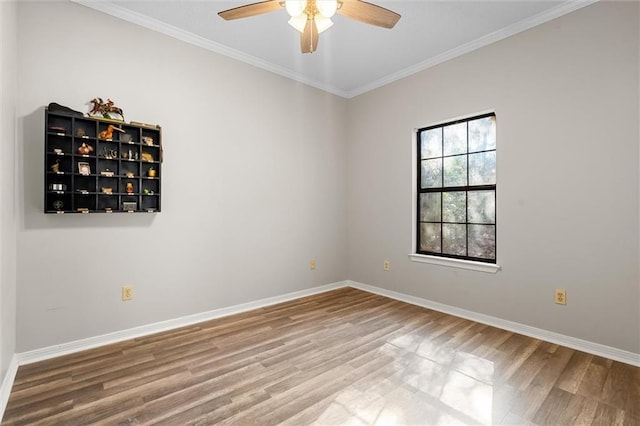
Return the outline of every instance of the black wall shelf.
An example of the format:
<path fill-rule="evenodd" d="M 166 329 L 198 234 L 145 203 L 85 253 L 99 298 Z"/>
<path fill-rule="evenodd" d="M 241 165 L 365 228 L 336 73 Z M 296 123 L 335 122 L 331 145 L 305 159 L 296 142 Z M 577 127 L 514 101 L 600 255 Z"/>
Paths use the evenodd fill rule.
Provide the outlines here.
<path fill-rule="evenodd" d="M 80 117 L 50 112 L 45 109 L 45 165 L 44 212 L 53 214 L 74 213 L 153 213 L 161 211 L 161 172 L 162 154 L 161 127 L 155 126 L 137 125 L 89 117 Z M 124 132 L 114 130 L 109 138 L 104 136 L 110 125 L 119 128 Z"/>

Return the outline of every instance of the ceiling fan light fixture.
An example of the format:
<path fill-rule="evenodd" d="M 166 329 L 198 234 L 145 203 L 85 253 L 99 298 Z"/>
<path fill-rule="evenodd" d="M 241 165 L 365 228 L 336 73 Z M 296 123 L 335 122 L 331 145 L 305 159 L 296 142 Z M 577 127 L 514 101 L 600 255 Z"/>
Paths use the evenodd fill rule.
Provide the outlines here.
<path fill-rule="evenodd" d="M 318 11 L 322 16 L 326 18 L 330 18 L 334 16 L 338 8 L 338 0 L 316 0 L 316 7 Z"/>
<path fill-rule="evenodd" d="M 300 14 L 300 15 L 293 17 L 292 16 L 288 22 L 291 26 L 301 33 L 304 32 L 304 29 L 306 25 L 308 18 L 309 17 L 305 14 Z"/>
<path fill-rule="evenodd" d="M 333 24 L 333 21 L 329 18 L 324 17 L 319 14 L 316 14 L 314 18 L 316 25 L 318 33 L 319 34 L 325 31 L 330 28 Z"/>
<path fill-rule="evenodd" d="M 219 16 L 227 21 L 259 15 L 280 10 L 284 7 L 290 16 L 288 23 L 300 33 L 300 46 L 302 54 L 315 52 L 318 45 L 318 34 L 324 32 L 334 24 L 331 19 L 338 11 L 345 17 L 383 28 L 393 28 L 401 16 L 397 13 L 385 8 L 363 0 L 263 0 L 258 2 L 243 5 L 219 12 Z"/>
<path fill-rule="evenodd" d="M 292 17 L 297 17 L 302 15 L 307 5 L 307 0 L 286 0 L 285 3 L 285 7 L 288 13 Z"/>

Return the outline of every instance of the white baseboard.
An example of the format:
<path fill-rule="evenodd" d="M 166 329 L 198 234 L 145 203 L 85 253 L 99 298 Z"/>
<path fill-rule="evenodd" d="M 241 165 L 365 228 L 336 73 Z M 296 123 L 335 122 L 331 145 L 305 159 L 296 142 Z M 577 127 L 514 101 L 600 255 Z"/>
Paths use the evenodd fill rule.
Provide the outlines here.
<path fill-rule="evenodd" d="M 161 332 L 243 312 L 345 287 L 351 287 L 390 298 L 452 315 L 568 347 L 588 353 L 640 367 L 640 354 L 626 351 L 510 321 L 443 304 L 425 299 L 353 281 L 347 280 L 339 282 L 237 305 L 129 329 L 16 354 L 12 362 L 16 371 L 18 365 L 23 365 L 93 348 L 126 340 Z M 2 391 L 5 392 L 4 381 Z M 11 385 L 6 392 L 10 391 Z M 1 392 L 0 397 L 5 395 Z M 8 371 L 5 381 L 9 375 Z"/>
<path fill-rule="evenodd" d="M 117 342 L 186 326 L 205 321 L 235 314 L 345 287 L 351 287 L 397 300 L 485 324 L 589 353 L 635 366 L 640 367 L 640 354 L 626 351 L 529 326 L 447 305 L 421 298 L 352 281 L 344 281 L 228 307 L 107 334 L 17 354 L 12 358 L 0 388 L 0 421 L 2 420 L 19 365 L 23 365 Z"/>
<path fill-rule="evenodd" d="M 348 286 L 346 281 L 334 283 L 277 296 L 201 313 L 173 319 L 106 334 L 16 354 L 18 365 L 24 365 L 105 345 L 183 327 L 210 320 L 276 304 Z"/>
<path fill-rule="evenodd" d="M 18 368 L 18 360 L 16 355 L 14 355 L 11 360 L 8 367 L 4 377 L 0 386 L 0 422 L 2 421 L 16 375 Z"/>
<path fill-rule="evenodd" d="M 470 320 L 531 337 L 564 346 L 584 352 L 640 367 L 640 354 L 627 351 L 588 341 L 537 328 L 491 316 L 478 313 L 421 298 L 352 281 L 347 281 L 348 285 L 354 288 L 388 297 L 397 300 Z"/>

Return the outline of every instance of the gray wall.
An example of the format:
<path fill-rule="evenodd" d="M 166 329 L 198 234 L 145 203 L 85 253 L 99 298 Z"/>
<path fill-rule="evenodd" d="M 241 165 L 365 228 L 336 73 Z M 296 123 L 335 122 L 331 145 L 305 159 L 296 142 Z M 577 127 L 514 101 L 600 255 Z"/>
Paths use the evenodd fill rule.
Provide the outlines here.
<path fill-rule="evenodd" d="M 34 349 L 314 287 L 346 279 L 346 100 L 75 4 L 64 2 L 21 2 L 18 9 L 19 52 L 19 98 L 16 105 L 20 132 L 18 266 L 18 352 Z M 162 213 L 146 215 L 43 215 L 43 106 L 53 101 L 87 112 L 87 101 L 96 96 L 109 97 L 124 108 L 127 119 L 163 125 L 164 148 Z M 134 301 L 122 303 L 119 289 L 126 283 L 134 286 Z M 317 261 L 316 271 L 308 269 L 311 258 Z"/>
<path fill-rule="evenodd" d="M 15 102 L 16 70 L 15 66 L 17 42 L 16 34 L 16 2 L 2 1 L 0 5 L 0 243 L 0 384 L 4 378 L 8 366 L 15 351 L 16 311 L 16 223 L 14 211 L 15 207 L 15 130 L 16 132 L 14 106 Z"/>
<path fill-rule="evenodd" d="M 633 352 L 640 354 L 639 203 L 639 43 L 638 2 L 601 2 L 349 101 L 349 162 L 348 179 L 349 279 Z M 407 256 L 412 246 L 412 129 L 455 117 L 494 109 L 497 115 L 498 155 L 497 174 L 498 262 L 504 269 L 496 275 L 411 262 Z M 553 304 L 554 288 L 567 289 L 568 306 Z M 391 260 L 391 271 L 383 272 L 383 259 Z"/>
<path fill-rule="evenodd" d="M 17 352 L 21 352 L 342 280 L 346 278 L 634 352 L 640 352 L 638 117 L 639 82 L 638 3 L 599 3 L 349 101 L 307 87 L 74 4 L 22 2 L 18 5 L 19 73 L 18 125 Z M 411 129 L 447 119 L 490 109 L 496 110 L 498 121 L 498 259 L 504 270 L 495 275 L 410 262 L 412 194 Z M 92 96 L 110 97 L 124 107 L 128 119 L 163 124 L 165 148 L 163 212 L 157 215 L 42 215 L 42 150 L 43 106 L 53 100 L 81 110 Z M 567 288 L 569 304 L 563 308 L 552 303 L 554 287 Z M 136 295 L 132 302 L 120 302 L 120 286 L 132 283 Z M 383 259 L 391 260 L 391 272 L 382 272 Z M 307 269 L 311 257 L 318 261 L 317 271 Z"/>

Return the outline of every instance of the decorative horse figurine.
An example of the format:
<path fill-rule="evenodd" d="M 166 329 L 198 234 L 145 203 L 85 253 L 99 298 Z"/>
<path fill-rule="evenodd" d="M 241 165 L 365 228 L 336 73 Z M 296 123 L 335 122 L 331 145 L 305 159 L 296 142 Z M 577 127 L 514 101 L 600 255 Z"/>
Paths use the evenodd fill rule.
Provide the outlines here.
<path fill-rule="evenodd" d="M 106 103 L 100 98 L 95 98 L 90 101 L 93 105 L 89 113 L 90 116 L 101 114 L 103 118 L 112 119 L 111 114 L 115 114 L 119 115 L 122 119 L 123 122 L 124 120 L 123 110 L 120 108 L 115 106 L 113 101 L 108 98 Z"/>

